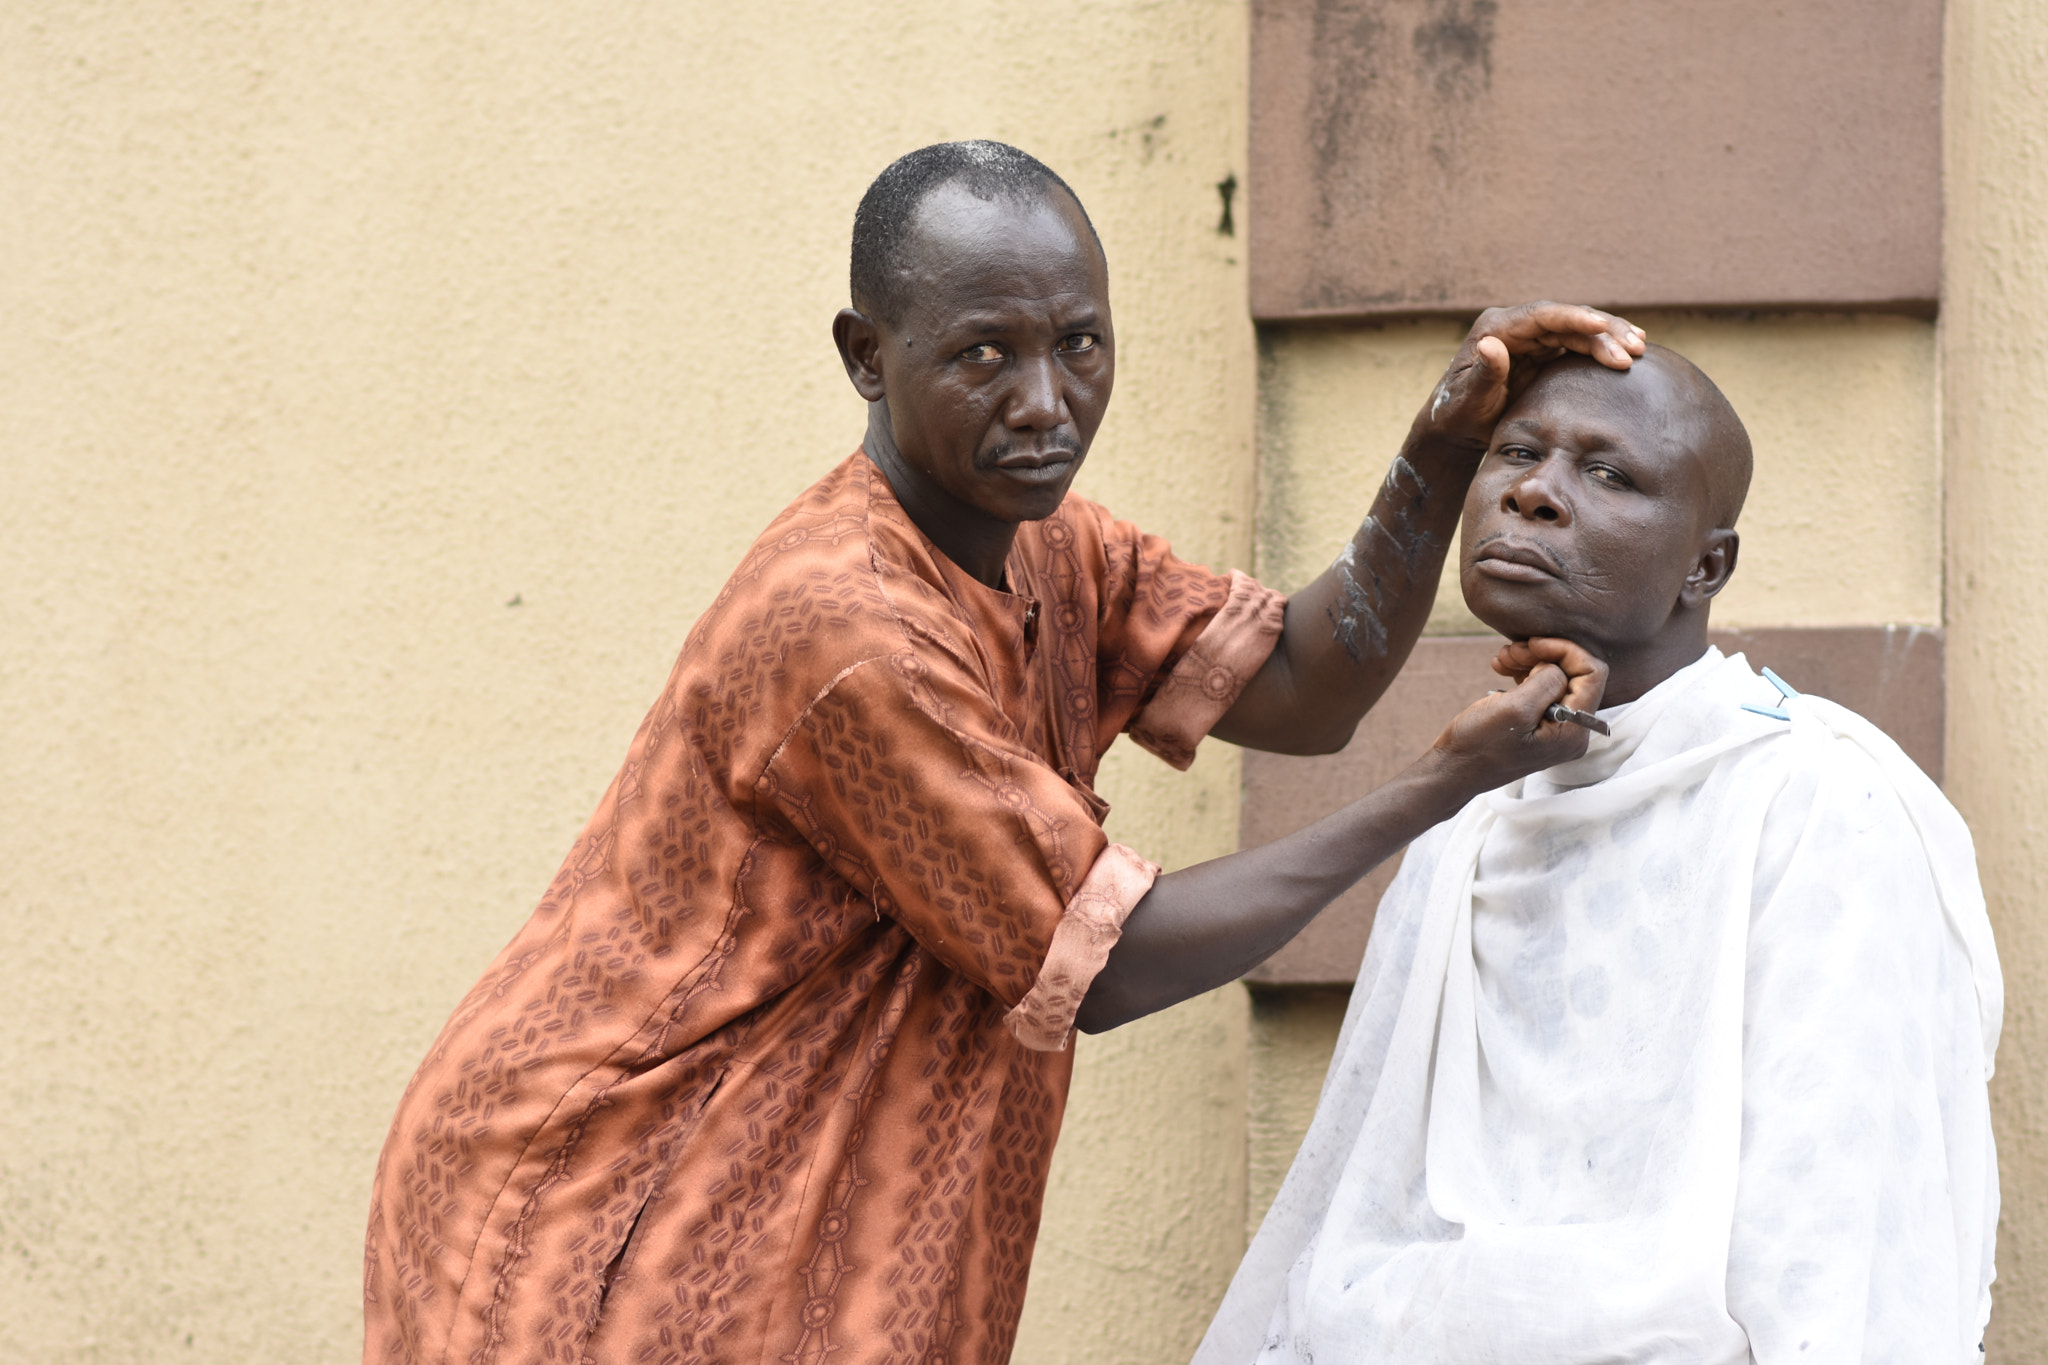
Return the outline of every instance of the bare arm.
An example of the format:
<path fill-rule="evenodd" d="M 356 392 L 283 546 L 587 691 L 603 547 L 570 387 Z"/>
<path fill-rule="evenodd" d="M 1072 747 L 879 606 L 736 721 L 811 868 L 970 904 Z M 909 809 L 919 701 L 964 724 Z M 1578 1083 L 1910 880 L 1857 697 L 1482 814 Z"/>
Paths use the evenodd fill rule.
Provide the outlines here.
<path fill-rule="evenodd" d="M 1469 799 L 1517 778 L 1584 754 L 1589 736 L 1578 726 L 1542 720 L 1543 709 L 1559 699 L 1575 709 L 1594 710 L 1605 682 L 1606 666 L 1578 646 L 1559 640 L 1536 640 L 1504 648 L 1496 669 L 1523 679 L 1515 689 L 1482 698 L 1457 716 L 1425 755 L 1394 780 L 1323 820 L 1269 844 L 1162 876 L 1132 910 L 1120 938 L 1084 999 L 1076 1021 L 1083 1031 L 1099 1033 L 1236 979 L 1276 951 L 1344 890 L 1428 828 L 1454 815 Z"/>
<path fill-rule="evenodd" d="M 1340 750 L 1403 665 L 1428 616 L 1469 483 L 1501 413 L 1542 364 L 1569 349 L 1590 355 L 1613 368 L 1626 369 L 1646 346 L 1641 329 L 1596 309 L 1552 303 L 1535 303 L 1483 313 L 1415 421 L 1361 527 L 1330 568 L 1290 598 L 1281 638 L 1267 662 L 1211 733 L 1232 743 L 1281 753 L 1325 753 Z"/>

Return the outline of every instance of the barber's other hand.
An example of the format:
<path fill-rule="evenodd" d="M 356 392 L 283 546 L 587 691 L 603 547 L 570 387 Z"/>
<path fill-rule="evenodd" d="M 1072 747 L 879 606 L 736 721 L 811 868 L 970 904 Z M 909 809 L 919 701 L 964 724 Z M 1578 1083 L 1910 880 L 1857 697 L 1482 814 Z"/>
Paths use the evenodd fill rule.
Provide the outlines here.
<path fill-rule="evenodd" d="M 1436 741 L 1426 762 L 1468 798 L 1530 774 L 1584 755 L 1591 732 L 1574 724 L 1544 720 L 1543 712 L 1559 701 L 1574 710 L 1596 710 L 1607 678 L 1607 665 L 1570 640 L 1540 638 L 1506 645 L 1494 661 L 1495 670 L 1518 681 L 1514 688 L 1479 699 L 1454 718 Z"/>
<path fill-rule="evenodd" d="M 1492 308 L 1481 314 L 1415 422 L 1415 436 L 1458 444 L 1476 455 L 1486 448 L 1495 425 L 1511 400 L 1546 363 L 1570 351 L 1590 356 L 1612 369 L 1625 370 L 1646 351 L 1645 331 L 1621 318 L 1590 307 L 1541 301 L 1508 308 Z"/>

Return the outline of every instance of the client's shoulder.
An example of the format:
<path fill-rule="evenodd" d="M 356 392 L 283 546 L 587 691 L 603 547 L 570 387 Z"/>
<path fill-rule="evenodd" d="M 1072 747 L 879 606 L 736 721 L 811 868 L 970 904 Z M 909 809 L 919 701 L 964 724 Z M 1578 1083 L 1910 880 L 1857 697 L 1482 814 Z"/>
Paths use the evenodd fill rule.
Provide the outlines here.
<path fill-rule="evenodd" d="M 1730 734 L 1758 740 L 1760 752 L 1792 774 L 1833 775 L 1854 785 L 1890 787 L 1947 806 L 1938 788 L 1888 733 L 1866 718 L 1832 699 L 1799 690 L 1767 666 L 1756 668 L 1739 653 L 1723 661 L 1715 691 L 1717 725 Z"/>
<path fill-rule="evenodd" d="M 1758 863 L 1758 890 L 1762 893 L 1781 880 L 1829 888 L 1826 898 L 1882 920 L 1938 923 L 1942 906 L 1972 954 L 1989 953 L 1988 934 L 1965 929 L 1983 918 L 1972 838 L 1963 819 L 1939 788 L 1888 735 L 1866 718 L 1825 698 L 1794 693 L 1781 698 L 1783 734 L 1759 748 L 1759 758 L 1776 767 L 1779 781 L 1764 820 Z"/>
<path fill-rule="evenodd" d="M 1796 692 L 1780 696 L 1774 709 L 1783 717 L 1783 741 L 1772 748 L 1773 756 L 1794 774 L 1809 776 L 1828 797 L 1870 807 L 1897 808 L 1898 815 L 1923 824 L 1936 815 L 1960 825 L 1961 819 L 1938 786 L 1883 728 L 1845 706 L 1821 696 Z"/>

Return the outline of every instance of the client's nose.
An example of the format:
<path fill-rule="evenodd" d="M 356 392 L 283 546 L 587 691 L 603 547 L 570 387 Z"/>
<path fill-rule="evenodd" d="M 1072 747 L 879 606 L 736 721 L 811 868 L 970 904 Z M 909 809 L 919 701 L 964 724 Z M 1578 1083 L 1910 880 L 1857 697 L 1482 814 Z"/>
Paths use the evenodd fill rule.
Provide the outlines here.
<path fill-rule="evenodd" d="M 1515 515 L 1548 523 L 1567 524 L 1571 521 L 1568 506 L 1563 499 L 1556 497 L 1544 475 L 1548 461 L 1530 469 L 1507 486 L 1502 495 L 1501 508 Z"/>

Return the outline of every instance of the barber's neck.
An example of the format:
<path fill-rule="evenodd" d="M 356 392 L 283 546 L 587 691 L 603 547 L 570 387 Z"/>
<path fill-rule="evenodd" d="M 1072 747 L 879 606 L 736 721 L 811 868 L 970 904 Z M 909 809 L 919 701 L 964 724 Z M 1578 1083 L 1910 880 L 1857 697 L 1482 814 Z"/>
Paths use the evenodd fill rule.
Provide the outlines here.
<path fill-rule="evenodd" d="M 1681 670 L 1698 661 L 1708 648 L 1708 613 L 1703 609 L 1676 611 L 1661 630 L 1647 640 L 1626 642 L 1584 641 L 1578 642 L 1609 665 L 1608 681 L 1600 705 L 1604 707 L 1632 703 Z"/>
<path fill-rule="evenodd" d="M 882 471 L 900 505 L 923 534 L 954 564 L 982 583 L 995 588 L 1003 586 L 1005 564 L 1019 525 L 994 517 L 947 492 L 929 472 L 916 467 L 899 451 L 886 402 L 870 402 L 864 448 L 871 461 Z"/>

